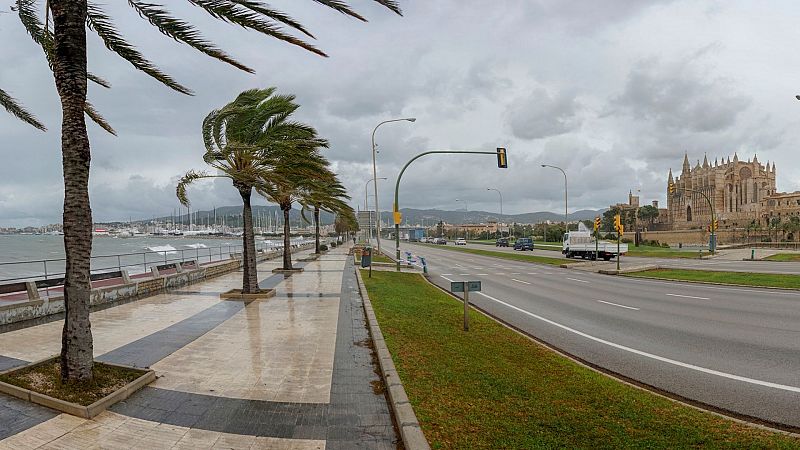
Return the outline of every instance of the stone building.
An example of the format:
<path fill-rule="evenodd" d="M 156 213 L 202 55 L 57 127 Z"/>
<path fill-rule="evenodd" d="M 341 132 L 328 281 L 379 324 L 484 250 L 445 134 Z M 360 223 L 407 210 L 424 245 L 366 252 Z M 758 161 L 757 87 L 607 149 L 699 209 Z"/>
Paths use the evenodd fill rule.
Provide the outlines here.
<path fill-rule="evenodd" d="M 667 195 L 668 227 L 673 230 L 703 229 L 708 226 L 711 220 L 711 210 L 707 201 L 701 193 L 705 194 L 713 203 L 720 229 L 746 227 L 754 221 L 766 224 L 765 212 L 770 200 L 776 193 L 776 171 L 775 164 L 763 166 L 755 155 L 752 161 L 740 161 L 737 154 L 720 163 L 717 159 L 712 165 L 705 156 L 702 165 L 699 160 L 693 169 L 686 154 L 684 160 L 680 177 L 674 178 L 671 168 L 668 176 Z M 677 190 L 670 195 L 668 186 L 674 182 Z"/>

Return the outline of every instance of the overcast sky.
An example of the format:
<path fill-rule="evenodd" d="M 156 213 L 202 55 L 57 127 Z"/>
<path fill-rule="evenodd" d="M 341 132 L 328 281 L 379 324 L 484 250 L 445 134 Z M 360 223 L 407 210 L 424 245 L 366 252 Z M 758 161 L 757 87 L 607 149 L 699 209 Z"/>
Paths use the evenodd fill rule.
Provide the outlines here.
<path fill-rule="evenodd" d="M 170 9 L 198 25 L 206 36 L 257 71 L 255 76 L 210 59 L 161 35 L 120 0 L 104 1 L 125 36 L 159 66 L 196 92 L 191 98 L 165 88 L 108 51 L 90 34 L 89 68 L 114 84 L 110 91 L 90 85 L 90 99 L 120 133 L 116 138 L 90 124 L 92 151 L 91 198 L 95 221 L 168 215 L 177 204 L 174 193 L 175 180 L 188 169 L 203 169 L 200 123 L 205 116 L 247 88 L 277 86 L 280 92 L 296 94 L 301 105 L 297 118 L 311 124 L 332 143 L 326 153 L 356 202 L 363 208 L 365 181 L 371 177 L 370 134 L 376 123 L 389 118 L 414 116 L 418 122 L 384 125 L 377 134 L 379 171 L 382 209 L 390 208 L 394 181 L 402 164 L 416 153 L 431 149 L 493 150 L 500 145 L 509 148 L 509 170 L 497 170 L 493 156 L 430 156 L 415 163 L 406 173 L 401 186 L 400 207 L 458 209 L 455 199 L 468 199 L 470 209 L 498 210 L 498 196 L 487 187 L 503 191 L 505 213 L 563 210 L 563 177 L 557 170 L 540 168 L 541 163 L 563 166 L 570 179 L 570 211 L 626 201 L 628 191 L 641 189 L 643 201 L 664 200 L 667 170 L 679 171 L 686 150 L 692 160 L 733 155 L 777 162 L 778 190 L 800 190 L 800 167 L 795 143 L 800 142 L 800 104 L 793 96 L 800 92 L 800 26 L 800 1 L 496 0 L 400 1 L 406 15 L 400 18 L 366 0 L 351 3 L 371 21 L 362 24 L 309 1 L 274 0 L 269 3 L 292 14 L 311 30 L 330 57 L 325 59 L 270 38 L 217 22 L 184 1 L 162 0 Z M 12 0 L 0 0 L 0 85 L 37 114 L 50 130 L 44 134 L 0 112 L 0 226 L 59 223 L 63 191 L 59 143 L 60 109 L 52 78 L 42 55 L 10 10 Z M 228 182 L 200 184 L 189 191 L 194 209 L 239 204 L 238 194 Z"/>

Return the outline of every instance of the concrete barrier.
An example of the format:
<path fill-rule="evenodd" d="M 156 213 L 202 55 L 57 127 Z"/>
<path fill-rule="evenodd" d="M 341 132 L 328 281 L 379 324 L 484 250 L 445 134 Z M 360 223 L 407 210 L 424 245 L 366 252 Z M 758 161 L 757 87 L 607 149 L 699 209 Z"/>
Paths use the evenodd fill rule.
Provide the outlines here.
<path fill-rule="evenodd" d="M 159 276 L 158 271 L 154 266 L 153 276 L 146 278 L 132 279 L 123 273 L 121 284 L 96 288 L 92 289 L 90 296 L 90 306 L 100 305 L 119 302 L 158 294 L 167 290 L 199 282 L 238 270 L 241 266 L 241 259 L 232 259 L 215 262 L 202 266 L 196 265 L 192 268 L 184 267 L 182 272 Z M 64 312 L 64 296 L 40 297 L 37 289 L 32 289 L 28 286 L 29 301 L 0 306 L 0 325 L 8 324 L 47 316 Z M 279 251 L 257 253 L 257 262 L 273 259 L 283 254 Z M 313 247 L 313 243 L 299 247 L 299 251 Z"/>

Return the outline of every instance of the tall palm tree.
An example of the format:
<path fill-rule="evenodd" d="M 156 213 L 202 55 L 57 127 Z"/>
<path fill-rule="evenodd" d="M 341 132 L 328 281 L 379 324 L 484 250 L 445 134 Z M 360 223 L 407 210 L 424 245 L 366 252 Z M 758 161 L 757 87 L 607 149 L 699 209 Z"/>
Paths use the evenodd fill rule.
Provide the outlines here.
<path fill-rule="evenodd" d="M 87 28 L 98 35 L 107 48 L 159 82 L 183 94 L 191 94 L 191 90 L 179 83 L 146 58 L 118 32 L 111 17 L 106 14 L 98 4 L 87 0 L 16 0 L 15 8 L 21 22 L 34 41 L 41 46 L 54 77 L 62 108 L 62 155 L 65 191 L 64 196 L 63 224 L 66 262 L 64 291 L 65 321 L 62 335 L 61 376 L 66 382 L 92 379 L 93 346 L 89 317 L 91 235 L 92 219 L 88 190 L 91 153 L 84 114 L 112 135 L 115 131 L 87 100 L 87 85 L 89 81 L 108 89 L 110 83 L 87 70 Z M 217 20 L 236 25 L 291 44 L 322 56 L 326 54 L 305 40 L 283 30 L 282 26 L 313 39 L 313 35 L 301 24 L 288 15 L 257 0 L 186 0 Z M 204 38 L 194 25 L 175 16 L 161 5 L 139 0 L 128 0 L 128 5 L 161 33 L 211 57 L 248 72 L 253 71 Z M 6 91 L 0 91 L 0 105 L 18 118 L 40 129 L 45 127 Z M 342 0 L 314 0 L 320 4 L 359 20 L 366 21 Z M 393 0 L 373 0 L 400 15 L 399 5 Z M 39 3 L 45 3 L 46 9 L 43 21 L 39 12 Z"/>
<path fill-rule="evenodd" d="M 340 182 L 335 174 L 326 168 L 320 175 L 319 179 L 311 180 L 307 188 L 300 195 L 299 201 L 303 206 L 302 214 L 307 207 L 313 210 L 313 221 L 315 228 L 315 253 L 320 254 L 320 211 L 326 211 L 335 214 L 346 214 L 348 210 L 352 213 L 352 208 L 345 202 L 351 198 L 347 195 L 345 188 Z"/>
<path fill-rule="evenodd" d="M 254 231 L 252 218 L 251 199 L 253 189 L 267 190 L 270 185 L 288 183 L 284 178 L 287 162 L 297 158 L 305 158 L 305 152 L 297 149 L 327 146 L 327 142 L 316 137 L 316 132 L 311 127 L 289 120 L 299 106 L 294 101 L 296 97 L 289 95 L 275 95 L 276 87 L 265 89 L 256 89 L 243 92 L 235 100 L 219 110 L 212 111 L 204 120 L 202 129 L 205 147 L 204 161 L 216 170 L 216 174 L 194 171 L 187 172 L 178 183 L 176 193 L 182 204 L 190 206 L 186 191 L 189 184 L 203 178 L 230 178 L 243 200 L 243 294 L 253 294 L 258 292 Z"/>
<path fill-rule="evenodd" d="M 284 240 L 283 251 L 283 270 L 292 270 L 291 253 L 291 242 L 290 235 L 291 231 L 289 218 L 293 203 L 302 199 L 305 192 L 311 188 L 313 184 L 324 177 L 329 163 L 317 150 L 328 145 L 300 145 L 296 150 L 304 156 L 295 158 L 278 168 L 277 172 L 279 176 L 262 188 L 256 188 L 257 192 L 271 201 L 278 204 L 282 211 L 284 218 L 284 225 L 283 236 Z"/>

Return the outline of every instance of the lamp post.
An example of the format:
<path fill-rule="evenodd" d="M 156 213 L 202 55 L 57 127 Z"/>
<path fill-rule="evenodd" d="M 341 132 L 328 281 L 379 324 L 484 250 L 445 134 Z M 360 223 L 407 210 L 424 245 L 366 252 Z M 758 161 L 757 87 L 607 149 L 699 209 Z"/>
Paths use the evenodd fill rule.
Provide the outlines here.
<path fill-rule="evenodd" d="M 487 188 L 487 191 L 495 191 L 499 194 L 500 202 L 500 215 L 502 218 L 503 214 L 503 201 L 502 194 L 500 190 L 495 188 Z M 501 231 L 500 235 L 501 239 L 503 237 Z M 499 219 L 498 221 L 498 228 L 499 226 Z M 499 227 L 498 230 L 499 232 Z"/>
<path fill-rule="evenodd" d="M 416 118 L 410 117 L 412 118 L 400 118 L 383 121 L 376 125 L 372 133 L 372 150 L 373 172 L 374 188 L 376 211 L 377 216 L 379 210 L 378 189 L 376 179 L 377 181 L 376 156 L 375 134 L 378 128 L 383 124 L 402 121 L 415 122 Z M 378 220 L 376 229 L 377 239 L 377 254 L 381 255 L 380 226 L 380 220 Z"/>
<path fill-rule="evenodd" d="M 459 201 L 464 203 L 465 207 L 464 223 L 465 239 L 468 239 L 468 230 L 466 225 L 468 212 L 468 203 L 466 200 L 462 199 L 455 199 L 456 202 L 460 202 Z"/>
<path fill-rule="evenodd" d="M 368 179 L 365 184 L 365 210 L 369 215 L 368 200 L 368 186 L 370 182 L 374 182 L 376 179 Z M 371 239 L 372 224 L 371 221 L 371 214 L 370 216 L 368 231 L 368 243 Z M 387 180 L 387 177 L 381 177 L 376 180 Z M 380 220 L 378 216 L 377 207 L 376 208 L 376 217 L 378 221 Z M 377 205 L 377 199 L 376 201 L 376 207 Z"/>
<path fill-rule="evenodd" d="M 555 166 L 546 164 L 542 164 L 541 167 L 545 168 L 546 167 L 552 168 L 561 171 L 564 176 L 565 186 L 565 232 L 568 228 L 568 191 L 567 176 L 565 172 L 562 168 Z"/>

